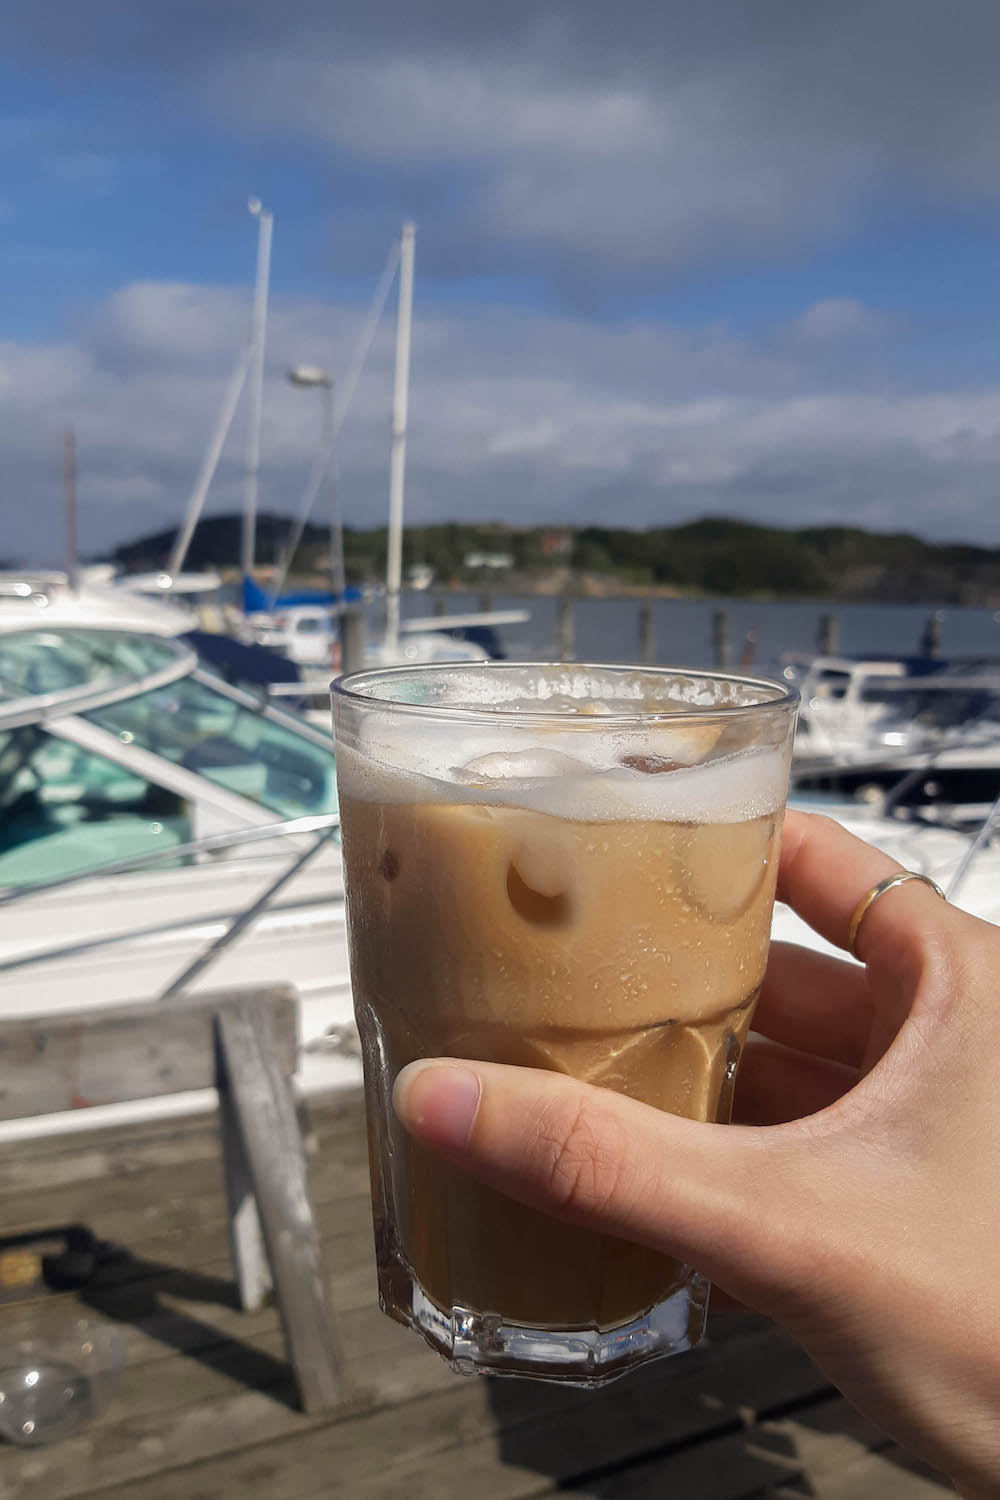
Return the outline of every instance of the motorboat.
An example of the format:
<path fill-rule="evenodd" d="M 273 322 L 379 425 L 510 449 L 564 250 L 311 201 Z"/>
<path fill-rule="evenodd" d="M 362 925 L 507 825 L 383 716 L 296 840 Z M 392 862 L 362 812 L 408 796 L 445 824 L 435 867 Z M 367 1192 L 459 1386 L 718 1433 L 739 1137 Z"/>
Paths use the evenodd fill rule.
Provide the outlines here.
<path fill-rule="evenodd" d="M 811 691 L 803 706 L 804 719 L 796 738 L 793 781 L 800 792 L 841 796 L 878 805 L 888 798 L 892 806 L 919 808 L 928 816 L 943 811 L 950 820 L 960 808 L 967 820 L 977 822 L 1000 793 L 1000 671 L 993 665 L 955 664 L 943 670 L 911 675 L 897 662 L 862 662 L 851 664 L 819 664 L 805 680 Z M 826 683 L 830 696 L 820 696 Z"/>
<path fill-rule="evenodd" d="M 788 806 L 805 811 L 818 812 L 835 819 L 851 833 L 896 859 L 906 869 L 930 876 L 944 890 L 949 900 L 968 912 L 990 922 L 1000 923 L 1000 802 L 996 802 L 971 830 L 901 809 L 885 809 L 872 805 L 858 805 L 849 799 L 832 796 L 809 796 L 793 790 Z M 785 905 L 775 906 L 772 937 L 842 955 Z"/>
<path fill-rule="evenodd" d="M 185 637 L 190 613 L 180 606 L 97 586 L 75 592 L 61 576 L 3 575 L 0 592 L 0 1014 L 46 1014 L 246 984 L 291 983 L 301 998 L 304 1088 L 325 1088 L 361 1077 L 354 1048 L 333 753 L 330 733 L 208 669 Z"/>
<path fill-rule="evenodd" d="M 820 655 L 809 658 L 784 658 L 782 670 L 784 678 L 799 687 L 800 709 L 794 752 L 797 761 L 849 759 L 867 748 L 871 727 L 883 705 L 885 684 L 897 681 L 907 675 L 906 665 L 899 659 L 858 659 Z"/>

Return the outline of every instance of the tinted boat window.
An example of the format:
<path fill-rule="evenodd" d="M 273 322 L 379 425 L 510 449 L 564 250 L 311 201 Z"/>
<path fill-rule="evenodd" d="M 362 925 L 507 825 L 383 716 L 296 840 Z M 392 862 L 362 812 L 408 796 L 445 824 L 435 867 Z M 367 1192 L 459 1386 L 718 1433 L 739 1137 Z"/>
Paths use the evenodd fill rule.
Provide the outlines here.
<path fill-rule="evenodd" d="M 60 630 L 45 629 L 0 635 L 0 698 L 12 699 L 63 692 L 75 688 L 108 688 L 145 678 L 167 666 L 177 658 L 177 650 L 168 640 L 116 631 Z"/>
<path fill-rule="evenodd" d="M 36 725 L 0 732 L 0 887 L 17 887 L 93 870 L 115 861 L 189 842 L 193 836 L 187 806 L 178 796 L 99 755 L 49 735 Z M 165 858 L 160 868 L 169 868 L 171 861 Z"/>
<path fill-rule="evenodd" d="M 288 727 L 271 721 L 189 676 L 162 687 L 89 712 L 86 717 L 101 727 L 119 735 L 127 743 L 136 744 L 288 818 L 337 810 L 333 752 L 318 746 Z"/>

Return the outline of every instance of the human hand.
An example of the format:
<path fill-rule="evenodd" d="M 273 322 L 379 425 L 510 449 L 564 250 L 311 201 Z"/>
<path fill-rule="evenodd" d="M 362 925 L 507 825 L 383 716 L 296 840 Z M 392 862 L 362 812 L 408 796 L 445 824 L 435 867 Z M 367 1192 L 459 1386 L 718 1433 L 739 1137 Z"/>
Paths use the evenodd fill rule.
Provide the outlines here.
<path fill-rule="evenodd" d="M 851 1401 L 913 1453 L 950 1475 L 967 1497 L 1000 1496 L 1000 1003 L 1000 930 L 948 906 L 926 886 L 910 881 L 880 896 L 863 918 L 855 947 L 865 967 L 789 945 L 774 944 L 754 1026 L 763 1036 L 748 1049 L 737 1084 L 737 1120 L 732 1127 L 691 1122 L 555 1073 L 455 1060 L 422 1061 L 402 1070 L 396 1085 L 395 1110 L 412 1135 L 502 1192 L 562 1218 L 653 1247 L 697 1267 L 726 1293 L 783 1324 Z M 820 934 L 843 948 L 852 912 L 870 887 L 900 867 L 826 818 L 787 813 L 777 892 Z"/>

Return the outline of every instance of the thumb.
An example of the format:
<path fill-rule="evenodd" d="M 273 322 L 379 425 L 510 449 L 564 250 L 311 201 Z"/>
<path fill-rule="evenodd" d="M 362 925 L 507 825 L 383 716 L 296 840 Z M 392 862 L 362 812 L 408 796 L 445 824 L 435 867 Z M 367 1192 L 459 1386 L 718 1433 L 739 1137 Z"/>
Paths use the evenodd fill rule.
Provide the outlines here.
<path fill-rule="evenodd" d="M 653 1248 L 692 1265 L 734 1295 L 763 1311 L 772 1310 L 802 1265 L 795 1235 L 804 1219 L 800 1146 L 784 1127 L 749 1129 L 690 1121 L 561 1074 L 490 1063 L 435 1059 L 412 1063 L 400 1072 L 393 1092 L 396 1114 L 413 1137 L 502 1193 L 559 1218 Z M 809 1205 L 808 1218 L 815 1224 L 815 1203 Z"/>

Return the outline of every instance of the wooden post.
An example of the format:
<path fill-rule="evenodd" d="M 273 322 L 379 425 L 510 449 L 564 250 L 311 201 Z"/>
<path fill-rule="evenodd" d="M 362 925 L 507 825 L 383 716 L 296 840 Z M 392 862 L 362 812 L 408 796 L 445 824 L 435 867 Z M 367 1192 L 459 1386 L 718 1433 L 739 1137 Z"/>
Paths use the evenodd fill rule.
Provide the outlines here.
<path fill-rule="evenodd" d="M 217 1058 L 220 1142 L 222 1150 L 224 1189 L 228 1206 L 230 1248 L 241 1309 L 254 1313 L 264 1306 L 273 1287 L 273 1278 L 265 1246 L 250 1169 L 242 1143 L 231 1090 L 225 1079 L 223 1060 Z"/>
<path fill-rule="evenodd" d="M 307 1413 L 330 1410 L 339 1400 L 340 1382 L 322 1266 L 319 1239 L 308 1196 L 304 1153 L 289 1079 L 282 1075 L 257 1008 L 243 1001 L 221 1005 L 215 1016 L 220 1097 L 226 1092 L 244 1173 L 253 1191 L 289 1357 L 295 1371 L 302 1407 Z"/>
<path fill-rule="evenodd" d="M 485 591 L 480 594 L 478 604 L 479 611 L 483 613 L 488 613 L 493 611 L 494 607 L 494 598 L 492 592 Z"/>
<path fill-rule="evenodd" d="M 713 613 L 713 640 L 715 663 L 720 668 L 729 667 L 731 658 L 731 641 L 730 620 L 728 610 L 718 610 Z"/>
<path fill-rule="evenodd" d="M 446 614 L 446 599 L 441 595 L 435 595 L 433 601 L 433 608 L 432 612 L 435 617 L 440 617 Z"/>
<path fill-rule="evenodd" d="M 53 1016 L 25 1016 L 0 1019 L 0 1121 L 212 1088 L 217 1078 L 213 1057 L 213 1010 L 239 991 L 220 990 L 163 1001 L 64 1012 Z M 272 1056 L 284 1077 L 292 1076 L 296 1062 L 298 1029 L 295 993 L 285 988 L 264 987 L 243 992 L 258 1011 L 270 1007 L 274 1012 L 267 1029 Z"/>
<path fill-rule="evenodd" d="M 568 662 L 574 660 L 574 636 L 573 601 L 567 596 L 561 596 L 557 599 L 556 616 L 556 644 L 559 661 Z"/>
<path fill-rule="evenodd" d="M 740 669 L 744 670 L 752 666 L 755 656 L 758 638 L 757 632 L 751 628 L 746 634 L 740 661 Z"/>
<path fill-rule="evenodd" d="M 655 653 L 654 618 L 652 604 L 644 601 L 639 608 L 639 661 L 646 666 L 654 661 Z"/>
<path fill-rule="evenodd" d="M 360 608 L 350 608 L 343 611 L 339 617 L 341 644 L 341 670 L 344 675 L 363 669 L 364 661 L 365 635 L 365 618 Z"/>
<path fill-rule="evenodd" d="M 838 622 L 836 616 L 825 612 L 819 619 L 817 645 L 819 654 L 829 656 L 836 655 L 838 646 Z"/>
<path fill-rule="evenodd" d="M 928 615 L 920 640 L 920 651 L 923 656 L 930 658 L 939 658 L 941 647 L 941 627 L 944 614 L 940 611 L 935 611 Z"/>

